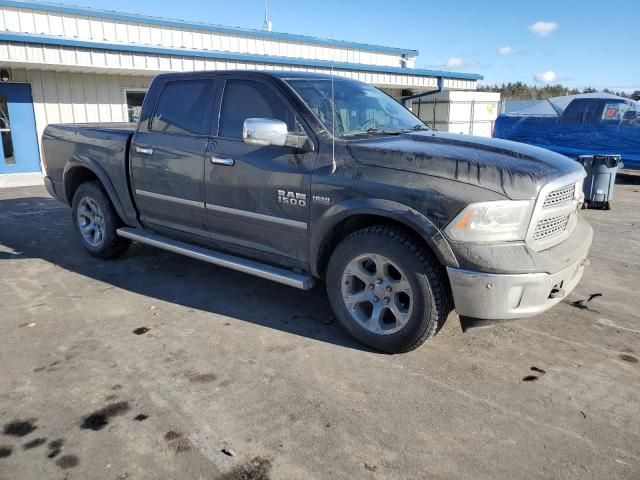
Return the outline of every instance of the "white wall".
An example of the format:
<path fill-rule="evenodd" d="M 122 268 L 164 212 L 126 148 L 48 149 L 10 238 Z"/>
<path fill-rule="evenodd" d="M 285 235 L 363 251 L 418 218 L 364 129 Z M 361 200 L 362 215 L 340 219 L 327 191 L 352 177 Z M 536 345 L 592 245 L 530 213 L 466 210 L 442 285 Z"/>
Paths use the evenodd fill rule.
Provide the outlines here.
<path fill-rule="evenodd" d="M 167 55 L 155 53 L 134 53 L 126 51 L 108 51 L 101 49 L 19 42 L 8 42 L 0 41 L 0 65 L 16 68 L 67 71 L 90 71 L 104 73 L 138 75 L 152 75 L 163 72 L 211 70 L 279 70 L 330 73 L 331 67 L 316 67 L 256 62 L 224 60 L 188 56 L 188 51 L 183 55 Z M 412 69 L 405 69 L 400 73 L 390 73 L 370 71 L 334 70 L 337 75 L 391 88 L 429 89 L 436 88 L 437 77 L 412 74 Z M 460 88 L 474 88 L 476 80 L 459 80 Z"/>
<path fill-rule="evenodd" d="M 342 48 L 313 43 L 311 38 L 307 41 L 289 41 L 285 39 L 271 39 L 245 34 L 222 33 L 196 29 L 191 27 L 177 28 L 80 15 L 61 14 L 56 12 L 0 6 L 0 30 L 65 37 L 65 38 L 103 42 L 147 45 L 171 48 L 180 48 L 279 56 L 397 67 L 401 67 L 401 54 L 393 52 L 385 53 L 359 48 Z M 413 67 L 414 58 L 409 58 L 407 67 Z"/>
<path fill-rule="evenodd" d="M 75 73 L 19 69 L 12 69 L 12 82 L 27 82 L 31 84 L 37 133 L 40 148 L 42 152 L 41 138 L 47 124 L 62 123 L 109 122 L 128 122 L 125 94 L 125 89 L 147 89 L 153 77 L 140 76 Z"/>
<path fill-rule="evenodd" d="M 500 98 L 500 93 L 469 91 L 446 91 L 430 95 L 414 101 L 411 107 L 412 111 L 428 124 L 438 130 L 446 132 L 468 134 L 487 137 L 492 137 L 493 127 L 498 114 Z"/>

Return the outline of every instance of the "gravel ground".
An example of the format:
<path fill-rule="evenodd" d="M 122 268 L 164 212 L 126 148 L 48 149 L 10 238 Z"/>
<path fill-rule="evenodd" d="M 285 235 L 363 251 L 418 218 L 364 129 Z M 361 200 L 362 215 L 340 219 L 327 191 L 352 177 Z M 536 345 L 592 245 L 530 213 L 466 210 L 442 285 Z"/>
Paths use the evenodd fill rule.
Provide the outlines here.
<path fill-rule="evenodd" d="M 72 229 L 69 209 L 51 199 L 41 187 L 0 190 L 0 479 L 265 479 L 360 478 L 577 479 L 640 478 L 640 185 L 640 177 L 630 175 L 618 187 L 613 211 L 588 210 L 583 213 L 596 230 L 590 265 L 579 287 L 566 301 L 541 316 L 463 334 L 455 313 L 432 341 L 410 354 L 391 356 L 364 350 L 335 323 L 322 290 L 303 292 L 137 244 L 115 261 L 97 261 L 83 251 Z M 601 292 L 584 310 L 570 304 Z"/>

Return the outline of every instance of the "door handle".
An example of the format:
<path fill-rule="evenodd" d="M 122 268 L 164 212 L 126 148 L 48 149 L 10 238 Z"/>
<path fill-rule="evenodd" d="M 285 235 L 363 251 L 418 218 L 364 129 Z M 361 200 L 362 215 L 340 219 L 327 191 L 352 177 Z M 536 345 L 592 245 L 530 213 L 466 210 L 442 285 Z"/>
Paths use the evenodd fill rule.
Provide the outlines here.
<path fill-rule="evenodd" d="M 235 164 L 235 160 L 231 158 L 224 157 L 220 157 L 213 155 L 210 159 L 210 163 L 216 165 L 232 166 Z"/>
<path fill-rule="evenodd" d="M 152 148 L 147 148 L 136 146 L 135 145 L 135 149 L 136 153 L 147 155 L 153 155 L 154 152 Z"/>

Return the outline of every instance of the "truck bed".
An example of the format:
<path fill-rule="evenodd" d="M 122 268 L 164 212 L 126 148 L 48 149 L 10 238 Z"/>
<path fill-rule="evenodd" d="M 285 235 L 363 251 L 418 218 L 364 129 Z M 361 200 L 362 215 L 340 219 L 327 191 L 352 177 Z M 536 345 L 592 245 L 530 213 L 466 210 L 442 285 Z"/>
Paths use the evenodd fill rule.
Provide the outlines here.
<path fill-rule="evenodd" d="M 136 214 L 129 191 L 128 172 L 128 163 L 129 147 L 136 128 L 135 123 L 87 123 L 85 124 L 56 124 L 47 126 L 43 135 L 43 152 L 48 175 L 53 187 L 55 197 L 64 203 L 71 204 L 72 200 L 65 189 L 65 177 L 76 174 L 87 168 L 97 176 L 112 196 L 113 203 L 125 222 L 135 224 Z"/>

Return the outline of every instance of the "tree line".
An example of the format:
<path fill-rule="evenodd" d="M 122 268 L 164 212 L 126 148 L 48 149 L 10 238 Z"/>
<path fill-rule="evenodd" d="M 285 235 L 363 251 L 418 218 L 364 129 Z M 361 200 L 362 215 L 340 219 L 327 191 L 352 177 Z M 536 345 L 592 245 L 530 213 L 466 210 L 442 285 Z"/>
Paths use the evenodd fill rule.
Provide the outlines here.
<path fill-rule="evenodd" d="M 583 93 L 590 93 L 597 92 L 596 88 L 588 87 L 583 89 L 569 88 L 560 84 L 540 86 L 531 86 L 519 81 L 515 82 L 504 83 L 500 85 L 479 85 L 477 90 L 488 92 L 496 92 L 500 93 L 502 99 L 524 100 L 533 100 L 544 99 L 557 96 L 572 95 Z M 603 89 L 604 92 L 631 99 L 640 100 L 640 90 L 634 92 L 630 94 L 623 91 L 616 91 L 609 89 Z"/>

